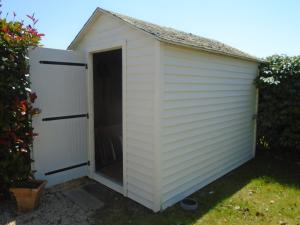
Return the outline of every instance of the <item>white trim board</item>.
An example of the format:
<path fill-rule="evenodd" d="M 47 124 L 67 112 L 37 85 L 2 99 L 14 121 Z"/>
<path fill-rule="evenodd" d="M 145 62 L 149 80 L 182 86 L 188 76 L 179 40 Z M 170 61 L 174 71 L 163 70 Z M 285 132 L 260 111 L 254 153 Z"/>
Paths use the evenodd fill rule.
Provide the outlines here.
<path fill-rule="evenodd" d="M 91 178 L 116 191 L 123 194 L 125 196 L 127 196 L 127 178 L 126 174 L 127 162 L 126 157 L 127 153 L 126 148 L 126 85 L 126 40 L 120 42 L 100 43 L 98 47 L 94 48 L 88 50 L 88 106 L 90 118 L 88 124 L 88 139 L 89 144 L 88 153 L 90 164 L 90 169 L 89 174 L 90 178 Z M 93 92 L 94 88 L 93 83 L 93 54 L 96 53 L 109 51 L 117 49 L 122 49 L 122 114 L 122 137 L 123 143 L 123 186 L 115 182 L 100 174 L 95 172 L 95 148 L 94 125 L 94 101 Z"/>

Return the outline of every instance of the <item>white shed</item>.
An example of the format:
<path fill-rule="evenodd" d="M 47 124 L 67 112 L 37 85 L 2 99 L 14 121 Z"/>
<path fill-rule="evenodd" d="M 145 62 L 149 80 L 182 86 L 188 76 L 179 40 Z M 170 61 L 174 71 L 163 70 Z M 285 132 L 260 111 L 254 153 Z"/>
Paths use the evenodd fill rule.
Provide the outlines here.
<path fill-rule="evenodd" d="M 191 34 L 160 26 L 97 8 L 67 50 L 61 50 L 38 48 L 30 52 L 32 83 L 32 87 L 38 94 L 37 105 L 43 111 L 34 121 L 34 125 L 39 135 L 35 141 L 33 155 L 38 178 L 48 179 L 50 185 L 86 175 L 134 200 L 156 212 L 168 207 L 239 166 L 255 156 L 255 119 L 257 95 L 254 83 L 260 60 L 241 51 L 219 42 Z"/>

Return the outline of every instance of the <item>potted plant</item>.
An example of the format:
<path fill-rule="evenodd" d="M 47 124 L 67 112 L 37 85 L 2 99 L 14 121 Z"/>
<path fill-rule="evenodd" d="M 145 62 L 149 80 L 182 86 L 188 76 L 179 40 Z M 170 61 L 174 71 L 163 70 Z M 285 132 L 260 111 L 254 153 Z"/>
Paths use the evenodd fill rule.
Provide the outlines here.
<path fill-rule="evenodd" d="M 34 180 L 31 165 L 32 161 L 31 156 L 32 145 L 34 136 L 31 118 L 40 111 L 32 106 L 37 96 L 30 89 L 30 79 L 27 53 L 29 47 L 38 45 L 42 35 L 37 32 L 34 26 L 37 21 L 33 15 L 27 17 L 32 21 L 32 25 L 25 26 L 23 23 L 15 20 L 15 13 L 13 13 L 14 19 L 8 22 L 7 18 L 0 18 L 0 74 L 1 72 L 0 81 L 0 191 L 4 197 L 10 191 L 16 198 L 19 211 L 26 211 L 31 210 L 36 207 L 45 186 L 46 182 Z"/>
<path fill-rule="evenodd" d="M 34 180 L 28 180 L 23 183 L 19 183 L 19 184 L 15 186 L 10 188 L 10 192 L 12 192 L 16 199 L 18 208 L 19 211 L 24 212 L 30 211 L 37 207 L 40 201 L 40 198 L 44 190 L 46 183 L 46 181 Z"/>

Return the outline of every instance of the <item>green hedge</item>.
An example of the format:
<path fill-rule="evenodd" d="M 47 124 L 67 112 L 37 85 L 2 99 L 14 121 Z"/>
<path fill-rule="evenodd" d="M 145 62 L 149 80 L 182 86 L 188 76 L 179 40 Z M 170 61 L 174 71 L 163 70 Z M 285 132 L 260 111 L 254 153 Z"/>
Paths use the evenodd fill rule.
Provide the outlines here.
<path fill-rule="evenodd" d="M 282 55 L 275 55 L 266 58 L 266 62 L 260 66 L 260 73 L 257 82 L 259 90 L 259 101 L 257 127 L 257 134 L 258 146 L 259 148 L 284 151 L 295 151 L 300 152 L 300 56 L 290 57 Z"/>

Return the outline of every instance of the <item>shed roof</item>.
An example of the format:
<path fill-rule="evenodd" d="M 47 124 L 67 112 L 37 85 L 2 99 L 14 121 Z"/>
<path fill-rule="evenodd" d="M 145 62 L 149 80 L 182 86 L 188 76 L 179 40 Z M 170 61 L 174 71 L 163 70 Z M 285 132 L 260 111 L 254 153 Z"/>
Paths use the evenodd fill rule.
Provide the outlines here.
<path fill-rule="evenodd" d="M 212 39 L 206 38 L 174 29 L 169 27 L 166 27 L 147 22 L 127 16 L 117 13 L 109 11 L 99 8 L 97 8 L 69 46 L 68 49 L 73 49 L 84 35 L 85 32 L 95 19 L 102 13 L 106 14 L 111 15 L 123 21 L 137 29 L 147 33 L 162 42 L 164 42 L 182 46 L 194 48 L 209 52 L 225 55 L 243 59 L 259 62 L 263 60 L 248 54 L 235 48 L 218 41 Z"/>

